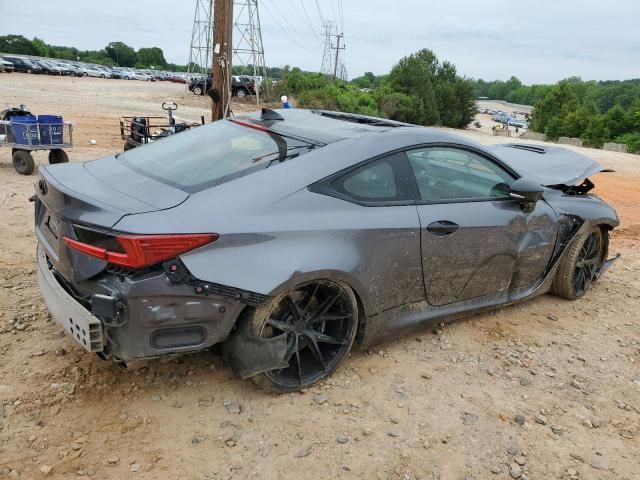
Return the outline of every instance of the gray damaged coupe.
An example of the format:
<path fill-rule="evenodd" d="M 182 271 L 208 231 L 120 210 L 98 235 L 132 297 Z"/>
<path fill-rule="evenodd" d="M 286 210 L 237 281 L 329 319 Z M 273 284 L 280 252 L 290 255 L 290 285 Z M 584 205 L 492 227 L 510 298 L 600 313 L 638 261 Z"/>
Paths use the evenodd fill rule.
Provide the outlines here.
<path fill-rule="evenodd" d="M 268 110 L 220 121 L 111 157 L 86 162 L 41 167 L 35 201 L 38 275 L 41 292 L 52 315 L 84 349 L 120 363 L 202 350 L 221 343 L 225 359 L 239 378 L 253 377 L 260 386 L 282 392 L 311 386 L 334 372 L 355 344 L 368 346 L 423 324 L 445 321 L 549 292 L 571 300 L 581 297 L 615 259 L 607 259 L 609 232 L 620 224 L 614 209 L 592 193 L 591 175 L 606 169 L 585 156 L 556 147 L 520 144 L 484 147 L 447 132 L 379 119 L 331 111 Z"/>

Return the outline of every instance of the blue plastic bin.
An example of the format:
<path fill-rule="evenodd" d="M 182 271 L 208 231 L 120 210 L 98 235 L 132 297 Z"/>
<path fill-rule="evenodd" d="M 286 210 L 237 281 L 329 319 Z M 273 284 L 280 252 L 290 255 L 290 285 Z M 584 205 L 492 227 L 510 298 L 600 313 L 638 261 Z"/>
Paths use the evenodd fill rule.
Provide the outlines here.
<path fill-rule="evenodd" d="M 38 129 L 37 124 L 37 118 L 32 115 L 26 115 L 24 116 L 15 116 L 11 117 L 10 122 L 11 130 L 13 134 L 15 143 L 21 145 L 39 145 Z"/>
<path fill-rule="evenodd" d="M 38 126 L 40 137 L 40 143 L 44 145 L 57 145 L 63 143 L 63 126 L 64 124 L 62 116 L 52 115 L 38 115 Z"/>

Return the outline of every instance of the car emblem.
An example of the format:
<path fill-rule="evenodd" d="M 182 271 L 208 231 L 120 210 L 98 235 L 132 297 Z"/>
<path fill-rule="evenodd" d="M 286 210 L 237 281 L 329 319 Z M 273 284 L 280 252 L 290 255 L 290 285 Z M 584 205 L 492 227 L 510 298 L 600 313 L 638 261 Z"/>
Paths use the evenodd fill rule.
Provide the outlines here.
<path fill-rule="evenodd" d="M 42 179 L 38 181 L 38 188 L 42 195 L 46 195 L 48 191 L 48 187 L 46 181 Z"/>

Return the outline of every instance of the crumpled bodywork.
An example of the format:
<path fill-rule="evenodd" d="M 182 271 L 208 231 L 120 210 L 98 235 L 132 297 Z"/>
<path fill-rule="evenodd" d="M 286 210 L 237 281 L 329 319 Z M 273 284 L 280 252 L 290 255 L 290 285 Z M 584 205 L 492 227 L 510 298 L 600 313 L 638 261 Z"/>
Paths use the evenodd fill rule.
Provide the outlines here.
<path fill-rule="evenodd" d="M 543 186 L 558 185 L 574 186 L 579 180 L 583 180 L 598 172 L 612 172 L 612 170 L 604 167 L 596 161 L 582 154 L 556 146 L 519 144 L 503 144 L 487 147 L 490 151 L 523 177 L 538 181 Z"/>
<path fill-rule="evenodd" d="M 439 321 L 506 304 L 548 291 L 556 267 L 574 236 L 593 227 L 613 229 L 620 223 L 612 207 L 590 193 L 586 176 L 608 170 L 589 158 L 563 148 L 520 145 L 484 147 L 439 129 L 345 125 L 300 110 L 283 114 L 275 129 L 328 143 L 295 158 L 247 173 L 190 194 L 168 185 L 159 188 L 148 178 L 138 190 L 134 174 L 117 183 L 127 166 L 113 158 L 91 165 L 54 165 L 41 170 L 42 186 L 36 198 L 36 234 L 47 252 L 48 266 L 68 293 L 65 301 L 78 303 L 103 322 L 107 347 L 102 354 L 126 360 L 205 349 L 216 343 L 227 342 L 226 355 L 238 376 L 247 376 L 282 366 L 283 350 L 282 340 L 258 341 L 241 321 L 245 310 L 265 304 L 302 283 L 317 280 L 334 280 L 350 287 L 358 304 L 358 316 L 362 321 L 360 340 L 369 345 L 424 322 Z M 426 202 L 417 190 L 417 182 L 405 150 L 442 147 L 475 153 L 501 168 L 507 180 L 523 176 L 546 186 L 534 209 L 509 196 L 441 198 Z M 63 237 L 73 238 L 76 225 L 112 233 L 144 235 L 215 234 L 218 240 L 141 271 L 118 270 L 105 260 L 69 248 Z M 312 187 L 320 185 L 332 190 L 332 180 L 388 157 L 407 168 L 393 175 L 404 194 L 374 206 Z M 432 225 L 456 227 L 441 235 Z M 122 305 L 126 315 L 108 315 L 119 310 Z M 88 302 L 98 294 L 103 303 Z M 267 128 L 254 118 L 255 127 Z M 109 164 L 119 167 L 114 175 Z"/>

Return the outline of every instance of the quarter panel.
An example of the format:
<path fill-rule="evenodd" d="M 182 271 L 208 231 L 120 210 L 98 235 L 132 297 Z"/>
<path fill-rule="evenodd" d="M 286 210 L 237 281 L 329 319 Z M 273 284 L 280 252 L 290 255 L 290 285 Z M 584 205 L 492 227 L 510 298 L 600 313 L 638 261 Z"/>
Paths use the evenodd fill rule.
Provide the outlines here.
<path fill-rule="evenodd" d="M 416 206 L 366 207 L 311 192 L 305 189 L 280 201 L 268 211 L 263 211 L 255 232 L 225 232 L 215 243 L 184 255 L 180 258 L 193 275 L 200 279 L 265 294 L 273 294 L 283 285 L 293 284 L 313 278 L 328 277 L 345 281 L 353 287 L 363 302 L 366 312 L 370 314 L 424 298 L 420 252 L 419 224 Z"/>

